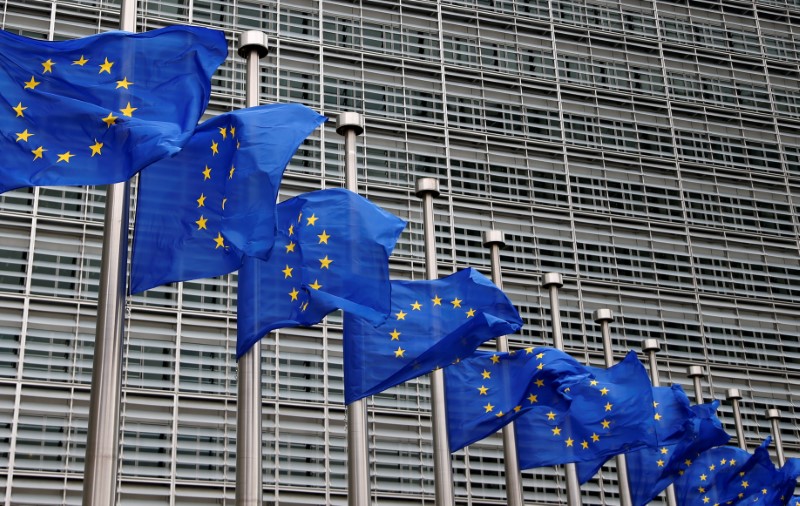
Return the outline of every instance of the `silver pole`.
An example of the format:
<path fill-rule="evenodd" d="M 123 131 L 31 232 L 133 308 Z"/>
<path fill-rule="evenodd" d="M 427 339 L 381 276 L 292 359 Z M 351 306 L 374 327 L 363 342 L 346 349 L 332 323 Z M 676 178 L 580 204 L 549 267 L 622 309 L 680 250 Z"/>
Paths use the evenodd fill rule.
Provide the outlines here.
<path fill-rule="evenodd" d="M 778 460 L 781 467 L 785 464 L 785 458 L 782 445 L 782 441 L 779 424 L 781 416 L 780 410 L 773 408 L 766 410 L 766 416 L 771 422 L 772 433 L 776 448 Z"/>
<path fill-rule="evenodd" d="M 126 181 L 107 186 L 104 219 L 104 230 L 92 375 L 82 501 L 83 506 L 106 506 L 116 504 L 116 491 L 119 449 L 119 416 L 121 396 L 122 337 L 124 328 L 124 313 L 126 297 L 126 277 L 130 198 L 130 182 Z M 120 11 L 120 30 L 136 32 L 136 0 L 122 0 Z"/>
<path fill-rule="evenodd" d="M 348 506 L 369 506 L 370 491 L 369 486 L 368 434 L 366 399 L 361 399 L 346 406 L 347 420 L 347 450 Z M 354 112 L 343 112 L 337 118 L 337 133 L 345 137 L 345 183 L 347 190 L 358 193 L 356 150 L 356 137 L 364 132 L 362 115 Z"/>
<path fill-rule="evenodd" d="M 614 319 L 612 310 L 607 308 L 601 308 L 593 312 L 593 320 L 601 325 L 601 330 L 603 343 L 605 364 L 607 368 L 614 365 L 613 353 L 610 332 L 610 322 Z M 625 455 L 621 454 L 616 456 L 617 471 L 619 482 L 620 498 L 621 506 L 632 506 L 632 499 L 630 489 L 627 464 Z"/>
<path fill-rule="evenodd" d="M 446 423 L 446 409 L 443 370 L 437 369 L 430 374 L 432 418 L 435 498 L 435 506 L 452 506 L 454 501 L 452 471 Z M 416 180 L 416 195 L 423 200 L 423 215 L 426 270 L 426 277 L 431 280 L 438 278 L 438 269 L 436 255 L 433 198 L 439 195 L 439 185 L 437 180 L 432 178 L 421 178 Z"/>
<path fill-rule="evenodd" d="M 558 295 L 558 289 L 563 286 L 563 281 L 560 273 L 544 273 L 542 280 L 542 287 L 549 288 L 550 296 L 550 309 L 554 347 L 559 350 L 564 350 Z M 569 463 L 565 465 L 565 472 L 567 488 L 567 500 L 568 506 L 581 506 L 581 502 L 580 485 L 578 480 L 576 467 L 574 463 Z"/>
<path fill-rule="evenodd" d="M 648 338 L 643 341 L 642 349 L 648 356 L 651 382 L 654 387 L 660 386 L 660 382 L 656 354 L 660 349 L 660 345 L 657 339 Z M 668 506 L 677 506 L 677 500 L 674 487 L 671 483 L 666 489 L 666 497 Z"/>
<path fill-rule="evenodd" d="M 502 429 L 507 500 L 508 506 L 523 506 L 523 498 L 520 472 L 516 448 L 515 426 L 513 422 Z M 496 286 L 502 290 L 502 277 L 500 265 L 500 249 L 505 245 L 503 232 L 499 230 L 484 230 L 483 235 L 483 242 L 490 250 L 491 259 L 492 279 Z M 496 341 L 496 348 L 498 352 L 509 352 L 507 336 L 497 336 Z"/>
<path fill-rule="evenodd" d="M 701 382 L 701 377 L 705 376 L 705 372 L 702 366 L 689 366 L 687 372 L 688 370 L 688 376 L 693 379 L 695 394 L 696 404 L 702 404 L 704 401 Z"/>
<path fill-rule="evenodd" d="M 740 390 L 736 388 L 729 388 L 726 393 L 726 399 L 731 402 L 733 410 L 735 428 L 737 436 L 737 442 L 740 449 L 747 451 L 747 446 L 745 438 L 740 410 L 740 401 L 742 397 Z"/>
<path fill-rule="evenodd" d="M 236 454 L 236 478 L 235 501 L 236 506 L 262 506 L 262 425 L 261 344 L 258 340 L 239 360 L 237 366 L 237 425 Z M 259 59 L 266 57 L 268 53 L 268 40 L 265 34 L 258 31 L 247 31 L 240 34 L 238 55 L 246 59 L 246 90 L 245 103 L 247 108 L 259 105 L 260 85 L 260 70 Z"/>

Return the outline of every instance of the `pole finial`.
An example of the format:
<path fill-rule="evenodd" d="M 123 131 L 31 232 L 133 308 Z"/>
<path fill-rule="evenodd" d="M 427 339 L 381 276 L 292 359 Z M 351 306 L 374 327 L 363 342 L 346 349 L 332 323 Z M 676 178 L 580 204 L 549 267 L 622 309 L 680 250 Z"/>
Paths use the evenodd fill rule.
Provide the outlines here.
<path fill-rule="evenodd" d="M 695 366 L 689 366 L 687 370 L 688 371 L 688 375 L 690 378 L 699 377 L 705 376 L 706 374 L 703 367 L 701 366 L 693 365 Z"/>
<path fill-rule="evenodd" d="M 550 272 L 552 273 L 547 273 L 543 274 L 542 279 L 542 286 L 546 288 L 552 285 L 559 287 L 563 287 L 563 279 L 561 273 Z"/>
<path fill-rule="evenodd" d="M 501 230 L 491 229 L 489 230 L 484 230 L 482 234 L 483 238 L 483 242 L 484 246 L 489 247 L 496 245 L 501 248 L 505 245 L 504 236 L 503 232 Z"/>
<path fill-rule="evenodd" d="M 336 119 L 336 132 L 340 135 L 345 135 L 348 129 L 352 129 L 357 136 L 362 134 L 364 131 L 364 116 L 356 112 L 341 112 Z"/>
<path fill-rule="evenodd" d="M 766 418 L 771 420 L 775 419 L 779 420 L 781 417 L 781 413 L 779 409 L 775 408 L 770 408 L 766 410 Z"/>
<path fill-rule="evenodd" d="M 267 56 L 269 52 L 269 45 L 267 35 L 260 31 L 254 30 L 250 30 L 241 33 L 239 37 L 239 46 L 237 51 L 240 57 L 246 58 L 251 51 L 257 51 L 259 59 Z"/>
<path fill-rule="evenodd" d="M 614 320 L 613 311 L 608 308 L 601 308 L 596 310 L 592 313 L 592 317 L 595 322 L 598 323 L 606 322 L 610 322 Z"/>
<path fill-rule="evenodd" d="M 642 347 L 642 351 L 647 352 L 658 352 L 662 349 L 658 340 L 653 338 L 648 338 L 643 341 Z"/>
<path fill-rule="evenodd" d="M 439 181 L 434 178 L 427 178 L 423 177 L 416 180 L 416 186 L 415 193 L 417 197 L 423 197 L 425 194 L 430 193 L 435 197 L 440 194 L 439 185 Z"/>
<path fill-rule="evenodd" d="M 740 400 L 742 399 L 742 395 L 739 389 L 737 388 L 731 388 L 726 391 L 726 400 Z"/>

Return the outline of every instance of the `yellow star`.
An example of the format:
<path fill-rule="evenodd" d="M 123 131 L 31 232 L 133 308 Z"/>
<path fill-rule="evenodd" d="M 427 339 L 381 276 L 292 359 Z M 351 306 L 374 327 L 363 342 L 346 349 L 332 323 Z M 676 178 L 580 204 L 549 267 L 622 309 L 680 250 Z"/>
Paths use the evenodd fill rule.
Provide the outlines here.
<path fill-rule="evenodd" d="M 521 407 L 522 406 L 518 405 L 513 408 L 514 412 L 519 412 L 521 409 Z"/>
<path fill-rule="evenodd" d="M 223 197 L 221 205 L 222 210 L 225 210 L 225 206 L 228 199 Z"/>
<path fill-rule="evenodd" d="M 309 285 L 309 287 L 315 290 L 319 290 L 322 286 L 322 285 L 318 283 L 318 280 L 315 280 L 314 283 Z"/>
<path fill-rule="evenodd" d="M 291 296 L 291 301 L 297 301 L 299 293 L 294 287 L 291 292 L 289 292 L 290 298 Z"/>
<path fill-rule="evenodd" d="M 42 74 L 49 73 L 47 72 L 52 73 L 52 66 L 56 63 L 49 59 L 44 62 L 42 62 L 43 70 Z"/>
<path fill-rule="evenodd" d="M 318 218 L 312 212 L 312 216 L 307 218 L 307 225 L 312 226 L 314 226 Z"/>
<path fill-rule="evenodd" d="M 663 467 L 665 463 L 665 461 L 661 459 L 660 459 L 656 462 L 658 466 L 659 467 Z"/>
<path fill-rule="evenodd" d="M 294 234 L 294 225 L 290 225 L 288 231 L 288 235 L 291 236 Z"/>
<path fill-rule="evenodd" d="M 104 145 L 103 143 L 99 142 L 95 139 L 95 143 L 88 148 L 90 148 L 92 152 L 91 157 L 95 156 L 96 155 L 101 155 L 102 153 L 101 151 Z"/>
<path fill-rule="evenodd" d="M 27 107 L 23 107 L 20 101 L 17 106 L 12 108 L 16 113 L 16 117 L 24 117 L 23 111 L 27 109 Z"/>
<path fill-rule="evenodd" d="M 541 352 L 536 355 L 537 360 L 538 359 L 542 359 L 544 355 L 545 354 Z"/>
<path fill-rule="evenodd" d="M 654 418 L 656 421 L 660 421 L 662 417 L 659 413 L 655 413 Z"/>
<path fill-rule="evenodd" d="M 668 449 L 666 447 L 662 447 L 660 451 L 661 454 L 666 454 L 668 453 Z"/>
<path fill-rule="evenodd" d="M 600 438 L 596 433 L 592 433 L 594 434 L 591 437 L 592 441 L 594 442 L 598 442 Z"/>
<path fill-rule="evenodd" d="M 302 304 L 301 308 L 301 312 L 304 312 L 307 308 L 309 304 L 309 303 L 307 300 L 306 302 Z"/>
<path fill-rule="evenodd" d="M 471 308 L 466 312 L 467 319 L 468 318 L 473 317 L 475 314 L 475 310 Z"/>
<path fill-rule="evenodd" d="M 607 395 L 608 391 L 608 389 L 604 387 L 600 391 L 603 396 Z"/>
<path fill-rule="evenodd" d="M 394 330 L 390 333 L 391 339 L 392 340 L 399 340 L 401 333 L 399 332 L 395 329 L 392 329 Z"/>
<path fill-rule="evenodd" d="M 705 496 L 703 499 L 703 503 L 705 504 L 709 502 L 710 502 L 710 500 L 708 496 Z"/>
<path fill-rule="evenodd" d="M 290 243 L 286 245 L 285 244 L 286 252 L 287 253 L 294 252 L 295 250 L 296 243 L 290 241 Z"/>
<path fill-rule="evenodd" d="M 236 131 L 235 127 L 231 126 L 229 130 L 233 138 L 234 136 L 235 138 L 235 131 Z"/>
<path fill-rule="evenodd" d="M 442 299 L 437 296 L 439 295 L 435 295 L 435 296 L 432 300 L 434 306 L 441 306 L 442 300 Z"/>
<path fill-rule="evenodd" d="M 497 355 L 495 354 L 489 359 L 491 360 L 493 364 L 495 364 L 499 363 L 500 359 L 501 358 Z"/>
<path fill-rule="evenodd" d="M 723 459 L 720 460 L 720 464 L 723 465 L 725 465 L 727 462 L 727 460 L 723 458 Z"/>
<path fill-rule="evenodd" d="M 197 230 L 206 229 L 207 229 L 207 219 L 203 216 L 201 215 L 199 219 L 195 222 L 198 226 Z"/>
<path fill-rule="evenodd" d="M 656 401 L 653 402 L 653 407 L 656 408 L 658 407 L 659 403 Z"/>
<path fill-rule="evenodd" d="M 30 81 L 25 83 L 24 89 L 30 89 L 32 90 L 41 83 L 36 81 L 35 80 L 34 76 L 32 76 Z"/>
<path fill-rule="evenodd" d="M 114 63 L 115 62 L 109 62 L 107 57 L 106 56 L 104 63 L 99 66 L 100 68 L 99 74 L 105 72 L 110 74 L 110 71 Z"/>
<path fill-rule="evenodd" d="M 399 358 L 403 357 L 405 350 L 400 347 L 398 347 L 398 349 L 394 351 L 395 357 L 395 358 Z"/>
<path fill-rule="evenodd" d="M 590 381 L 590 385 L 593 386 L 597 386 L 598 382 L 598 381 L 594 379 Z"/>
<path fill-rule="evenodd" d="M 589 445 L 589 443 L 585 440 L 581 442 L 581 445 L 582 449 L 588 449 Z"/>
<path fill-rule="evenodd" d="M 396 319 L 399 320 L 404 320 L 407 313 L 406 313 L 401 310 L 397 313 L 396 314 Z"/>
<path fill-rule="evenodd" d="M 560 428 L 556 426 L 556 427 L 552 429 L 553 435 L 560 435 L 561 431 L 561 429 Z"/>
<path fill-rule="evenodd" d="M 216 141 L 212 141 L 212 143 L 210 147 L 213 155 L 219 154 L 218 153 L 218 144 Z"/>
<path fill-rule="evenodd" d="M 281 271 L 284 274 L 285 278 L 283 279 L 286 279 L 290 277 L 292 277 L 293 268 L 292 268 L 287 265 L 284 267 L 286 268 Z"/>
<path fill-rule="evenodd" d="M 707 477 L 707 475 L 705 474 L 701 474 L 700 476 L 700 480 L 702 481 L 706 481 Z"/>
<path fill-rule="evenodd" d="M 327 234 L 325 230 L 323 230 L 323 233 L 319 235 L 318 234 L 319 240 L 319 244 L 325 243 L 323 244 L 328 244 L 328 240 L 330 237 L 331 236 Z"/>
<path fill-rule="evenodd" d="M 38 159 L 43 157 L 43 152 L 47 150 L 41 146 L 31 152 L 35 155 L 34 157 L 34 161 Z"/>
<path fill-rule="evenodd" d="M 204 177 L 204 181 L 210 179 L 211 177 L 211 170 L 213 170 L 206 165 L 202 173 Z"/>
<path fill-rule="evenodd" d="M 30 136 L 35 135 L 31 133 L 30 134 L 26 128 L 24 131 L 20 133 L 16 133 L 17 138 L 16 140 L 17 142 L 21 140 L 27 142 Z"/>
<path fill-rule="evenodd" d="M 200 194 L 202 195 L 195 201 L 198 203 L 198 208 L 200 207 L 204 207 L 205 205 L 205 200 L 206 198 L 204 194 Z"/>
<path fill-rule="evenodd" d="M 456 297 L 451 303 L 453 306 L 453 308 L 460 308 L 462 300 L 461 300 Z"/>
<path fill-rule="evenodd" d="M 107 124 L 107 127 L 109 127 L 116 124 L 117 117 L 113 116 L 113 115 L 110 111 L 108 116 L 102 119 L 103 122 Z"/>
<path fill-rule="evenodd" d="M 573 445 L 574 440 L 573 440 L 570 438 L 568 438 L 565 442 L 567 447 L 572 447 Z"/>
<path fill-rule="evenodd" d="M 482 373 L 483 380 L 484 379 L 489 379 L 491 378 L 491 374 L 489 371 L 485 370 Z"/>
<path fill-rule="evenodd" d="M 611 411 L 611 410 L 613 406 L 611 403 L 607 403 L 605 406 L 605 411 Z"/>
<path fill-rule="evenodd" d="M 422 306 L 421 305 L 418 301 L 415 301 L 412 305 L 411 303 L 412 310 L 415 310 L 420 311 Z"/>
<path fill-rule="evenodd" d="M 58 159 L 56 163 L 63 161 L 67 163 L 71 162 L 70 161 L 70 158 L 75 156 L 68 151 L 67 152 L 60 154 L 58 154 Z"/>
<path fill-rule="evenodd" d="M 333 262 L 333 260 L 329 259 L 327 255 L 326 254 L 325 258 L 319 260 L 321 263 L 320 269 L 329 269 L 329 265 Z"/>
<path fill-rule="evenodd" d="M 134 84 L 133 82 L 127 81 L 127 77 L 125 77 L 120 81 L 116 81 L 116 89 L 122 88 L 129 89 L 129 86 Z"/>
<path fill-rule="evenodd" d="M 690 466 L 692 465 L 692 461 L 688 459 L 687 458 L 684 462 L 684 463 L 686 466 Z"/>
<path fill-rule="evenodd" d="M 533 350 L 533 347 L 527 347 L 529 348 L 525 348 L 526 355 L 527 354 L 532 354 Z"/>
<path fill-rule="evenodd" d="M 122 112 L 124 116 L 131 117 L 132 117 L 133 112 L 139 108 L 132 108 L 130 102 L 128 102 L 126 108 L 120 109 L 120 112 Z"/>
<path fill-rule="evenodd" d="M 554 420 L 556 416 L 556 415 L 554 412 L 550 411 L 550 412 L 546 414 L 548 420 Z"/>
<path fill-rule="evenodd" d="M 534 394 L 530 394 L 528 397 L 528 401 L 529 400 L 531 404 L 538 402 L 538 396 Z"/>
<path fill-rule="evenodd" d="M 218 231 L 218 235 L 215 239 L 214 237 L 214 241 L 216 244 L 215 249 L 221 247 L 225 248 L 224 239 Z"/>
<path fill-rule="evenodd" d="M 84 58 L 84 57 L 82 54 L 79 60 L 75 60 L 71 63 L 73 63 L 73 65 L 84 66 L 89 60 Z"/>
<path fill-rule="evenodd" d="M 539 363 L 537 366 L 537 370 L 542 370 L 544 366 L 544 364 L 543 363 Z"/>
<path fill-rule="evenodd" d="M 487 403 L 487 404 L 485 407 L 484 405 L 485 413 L 488 413 L 492 411 L 494 407 L 491 403 Z"/>
<path fill-rule="evenodd" d="M 610 424 L 611 422 L 604 419 L 601 423 L 601 424 L 604 429 L 608 429 L 610 428 Z"/>
<path fill-rule="evenodd" d="M 479 391 L 479 395 L 487 395 L 488 389 L 488 388 L 482 385 L 482 386 L 477 388 Z"/>
<path fill-rule="evenodd" d="M 499 418 L 503 416 L 504 416 L 504 415 L 503 411 L 498 412 L 495 416 Z"/>
<path fill-rule="evenodd" d="M 235 171 L 235 167 L 233 166 L 232 166 L 229 172 L 229 179 L 232 179 L 232 177 Z"/>
<path fill-rule="evenodd" d="M 219 127 L 219 131 L 224 141 L 225 138 L 226 140 L 227 133 L 227 129 L 224 127 Z"/>
<path fill-rule="evenodd" d="M 746 481 L 742 481 L 742 482 L 741 486 L 746 489 L 747 488 L 749 487 L 749 483 Z"/>
<path fill-rule="evenodd" d="M 712 464 L 709 466 L 709 470 L 711 471 L 714 471 L 716 467 L 714 464 Z"/>
<path fill-rule="evenodd" d="M 735 459 L 731 459 L 729 462 L 730 467 L 731 466 L 735 466 L 736 462 L 736 460 Z"/>
<path fill-rule="evenodd" d="M 540 379 L 537 379 L 535 382 L 536 386 L 539 387 L 543 387 L 544 385 L 544 381 Z"/>

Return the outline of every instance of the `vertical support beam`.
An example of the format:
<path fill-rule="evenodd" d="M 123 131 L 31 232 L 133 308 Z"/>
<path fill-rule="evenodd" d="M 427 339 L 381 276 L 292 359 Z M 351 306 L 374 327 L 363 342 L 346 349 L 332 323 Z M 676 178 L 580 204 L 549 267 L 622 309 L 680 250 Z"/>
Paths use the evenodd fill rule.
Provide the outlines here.
<path fill-rule="evenodd" d="M 520 472 L 516 448 L 515 425 L 513 421 L 502 429 L 504 455 L 505 477 L 508 506 L 523 506 L 523 498 Z M 502 277 L 500 265 L 500 249 L 505 245 L 503 232 L 499 230 L 487 230 L 483 232 L 483 244 L 490 249 L 492 280 L 496 286 L 502 290 Z M 497 336 L 496 341 L 496 348 L 498 352 L 509 352 L 507 336 Z"/>
<path fill-rule="evenodd" d="M 736 388 L 727 389 L 726 395 L 726 399 L 730 401 L 733 409 L 734 421 L 738 447 L 743 450 L 747 451 L 747 446 L 744 434 L 740 408 L 740 401 L 742 397 L 740 390 Z"/>
<path fill-rule="evenodd" d="M 659 387 L 660 383 L 657 359 L 656 358 L 656 353 L 661 350 L 658 340 L 650 338 L 651 339 L 645 339 L 642 346 L 642 350 L 648 355 L 649 367 L 651 382 L 654 387 Z M 677 506 L 677 500 L 674 487 L 671 483 L 666 489 L 667 506 Z"/>
<path fill-rule="evenodd" d="M 107 186 L 100 278 L 90 400 L 82 502 L 83 506 L 106 506 L 116 504 L 116 489 L 119 454 L 119 417 L 121 397 L 121 383 L 122 343 L 126 294 L 126 277 L 130 198 L 130 183 L 126 181 Z M 120 30 L 136 32 L 136 0 L 122 0 L 120 15 Z"/>
<path fill-rule="evenodd" d="M 693 381 L 695 393 L 695 399 L 697 404 L 702 404 L 704 401 L 701 381 L 701 377 L 705 376 L 705 372 L 702 366 L 689 366 L 687 370 L 688 375 Z"/>
<path fill-rule="evenodd" d="M 446 413 L 444 375 L 443 370 L 439 369 L 430 374 L 432 414 L 435 502 L 436 506 L 450 506 L 454 504 L 452 470 L 446 423 Z M 433 198 L 439 195 L 439 185 L 437 180 L 432 178 L 421 178 L 416 181 L 416 195 L 423 200 L 423 217 L 426 271 L 426 276 L 429 280 L 438 279 L 438 268 L 436 255 Z"/>
<path fill-rule="evenodd" d="M 369 484 L 368 433 L 366 399 L 361 399 L 347 405 L 346 409 L 347 421 L 347 469 L 348 491 L 348 506 L 368 506 L 370 497 Z M 356 137 L 364 132 L 362 115 L 354 112 L 345 112 L 338 115 L 336 130 L 338 134 L 344 136 L 345 142 L 344 150 L 345 154 L 345 187 L 352 192 L 358 193 L 357 174 Z"/>
<path fill-rule="evenodd" d="M 235 501 L 236 506 L 262 506 L 262 488 L 262 421 L 261 347 L 260 340 L 240 358 L 237 365 L 237 426 L 236 455 L 236 478 Z M 246 107 L 259 106 L 260 84 L 260 70 L 259 59 L 266 57 L 268 53 L 268 40 L 266 35 L 259 31 L 248 31 L 240 33 L 238 55 L 246 59 Z"/>
<path fill-rule="evenodd" d="M 781 467 L 785 464 L 786 461 L 782 445 L 782 441 L 779 424 L 781 416 L 780 410 L 774 408 L 766 409 L 766 417 L 771 423 L 772 435 L 775 442 L 778 460 Z"/>
<path fill-rule="evenodd" d="M 593 320 L 601 325 L 601 329 L 603 344 L 605 364 L 607 368 L 614 365 L 613 352 L 610 331 L 610 322 L 614 319 L 612 310 L 607 308 L 601 308 L 593 312 Z M 624 454 L 616 455 L 616 462 L 620 493 L 620 500 L 621 506 L 632 506 L 632 501 L 629 482 L 628 471 L 626 459 Z"/>
<path fill-rule="evenodd" d="M 562 329 L 558 296 L 558 289 L 563 286 L 563 281 L 560 273 L 544 273 L 542 280 L 542 286 L 549 289 L 550 299 L 550 309 L 554 347 L 559 350 L 564 350 Z M 580 484 L 578 480 L 576 467 L 574 463 L 565 464 L 565 472 L 567 488 L 567 500 L 568 506 L 581 506 Z"/>

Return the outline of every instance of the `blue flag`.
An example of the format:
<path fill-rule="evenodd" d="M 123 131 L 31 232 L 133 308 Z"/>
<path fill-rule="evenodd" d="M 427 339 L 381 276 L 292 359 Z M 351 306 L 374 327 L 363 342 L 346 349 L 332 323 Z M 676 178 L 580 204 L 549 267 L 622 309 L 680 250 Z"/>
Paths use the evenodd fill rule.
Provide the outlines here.
<path fill-rule="evenodd" d="M 330 312 L 339 308 L 375 322 L 383 321 L 389 313 L 390 291 L 388 259 L 399 235 L 406 223 L 354 193 L 343 189 L 329 189 L 304 194 L 279 204 L 277 212 L 278 234 L 274 251 L 268 261 L 247 257 L 239 273 L 237 312 L 237 353 L 239 357 L 271 330 L 286 327 L 314 325 Z"/>
<path fill-rule="evenodd" d="M 792 496 L 790 500 L 787 504 L 790 506 L 800 506 L 800 495 L 796 495 L 798 496 Z"/>
<path fill-rule="evenodd" d="M 139 34 L 112 32 L 64 42 L 39 41 L 0 31 L 0 125 L 3 159 L 0 165 L 0 192 L 27 186 L 108 184 L 126 180 L 148 164 L 175 153 L 183 145 L 205 109 L 210 95 L 210 77 L 227 56 L 227 44 L 223 32 L 196 27 L 174 26 Z"/>
<path fill-rule="evenodd" d="M 133 251 L 131 293 L 137 293 L 165 283 L 222 275 L 239 269 L 245 256 L 268 257 L 275 239 L 275 211 L 277 194 L 284 169 L 300 144 L 326 118 L 299 104 L 274 104 L 230 112 L 206 121 L 198 127 L 185 147 L 174 157 L 156 162 L 143 171 L 140 179 Z"/>
<path fill-rule="evenodd" d="M 344 326 L 344 371 L 346 403 L 377 393 L 468 356 L 482 343 L 497 336 L 514 333 L 523 326 L 519 313 L 503 292 L 484 276 L 473 269 L 469 268 L 441 279 L 424 281 L 391 281 L 391 314 L 383 324 L 376 326 L 353 314 L 345 313 Z"/>
<path fill-rule="evenodd" d="M 786 504 L 794 489 L 799 467 L 793 461 L 779 471 L 771 462 L 767 448 L 770 442 L 769 436 L 753 454 L 741 449 L 732 447 L 717 447 L 704 452 L 694 459 L 687 460 L 681 475 L 675 482 L 676 497 L 680 505 L 699 506 L 719 504 L 748 505 L 755 503 L 771 505 Z"/>
<path fill-rule="evenodd" d="M 655 444 L 655 434 L 652 390 L 648 374 L 632 351 L 621 362 L 607 369 L 587 367 L 582 375 L 568 377 L 558 381 L 548 389 L 554 389 L 559 402 L 552 406 L 532 410 L 516 420 L 516 437 L 520 468 L 525 469 L 573 462 L 592 461 Z M 548 388 L 546 383 L 540 388 Z"/>

